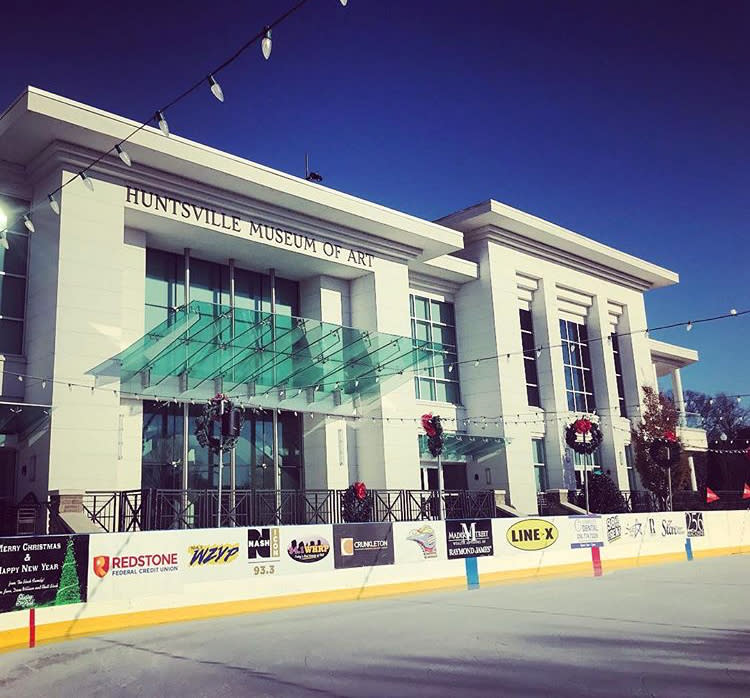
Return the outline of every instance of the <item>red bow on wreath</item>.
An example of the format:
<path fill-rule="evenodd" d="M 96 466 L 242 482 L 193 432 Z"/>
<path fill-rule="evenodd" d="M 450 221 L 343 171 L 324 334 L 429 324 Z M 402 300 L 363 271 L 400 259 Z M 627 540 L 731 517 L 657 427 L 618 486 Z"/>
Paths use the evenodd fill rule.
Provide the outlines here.
<path fill-rule="evenodd" d="M 426 414 L 422 415 L 421 420 L 422 426 L 426 433 L 428 437 L 436 436 L 436 431 L 433 424 L 432 420 L 433 416 L 431 413 Z"/>
<path fill-rule="evenodd" d="M 575 421 L 574 426 L 576 432 L 580 434 L 586 434 L 590 432 L 592 427 L 592 424 L 590 420 L 582 418 Z"/>
<path fill-rule="evenodd" d="M 355 495 L 358 500 L 363 500 L 366 498 L 367 494 L 365 483 L 361 482 L 355 482 L 353 485 Z"/>
<path fill-rule="evenodd" d="M 675 442 L 677 441 L 677 437 L 674 431 L 668 430 L 666 430 L 663 435 L 663 438 L 667 441 L 671 442 Z"/>

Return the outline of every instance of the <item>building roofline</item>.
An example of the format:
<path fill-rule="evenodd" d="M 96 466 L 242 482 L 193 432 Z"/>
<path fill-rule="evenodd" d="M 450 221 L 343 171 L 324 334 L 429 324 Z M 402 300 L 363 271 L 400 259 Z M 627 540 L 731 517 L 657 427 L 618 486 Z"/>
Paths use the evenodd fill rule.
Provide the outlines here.
<path fill-rule="evenodd" d="M 648 289 L 671 285 L 680 282 L 677 273 L 609 246 L 503 203 L 490 199 L 445 216 L 435 222 L 465 232 L 467 243 L 487 235 L 493 230 L 509 232 L 562 252 L 585 258 L 603 267 L 612 269 L 638 280 Z"/>

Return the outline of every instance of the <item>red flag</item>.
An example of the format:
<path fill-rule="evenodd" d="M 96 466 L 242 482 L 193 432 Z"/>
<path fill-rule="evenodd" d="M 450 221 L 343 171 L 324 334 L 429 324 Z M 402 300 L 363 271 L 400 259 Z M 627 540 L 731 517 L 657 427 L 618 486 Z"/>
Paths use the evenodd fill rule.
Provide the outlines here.
<path fill-rule="evenodd" d="M 720 499 L 720 497 L 714 492 L 709 488 L 707 487 L 706 501 L 710 504 L 711 503 L 716 501 Z"/>
<path fill-rule="evenodd" d="M 746 482 L 744 485 L 743 495 L 742 498 L 745 499 L 750 499 L 750 486 Z"/>

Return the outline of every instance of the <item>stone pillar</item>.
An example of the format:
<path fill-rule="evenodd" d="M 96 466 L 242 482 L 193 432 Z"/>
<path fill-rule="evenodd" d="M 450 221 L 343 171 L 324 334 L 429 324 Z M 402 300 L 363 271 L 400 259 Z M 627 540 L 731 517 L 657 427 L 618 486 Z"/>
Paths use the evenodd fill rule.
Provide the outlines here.
<path fill-rule="evenodd" d="M 305 481 L 305 489 L 344 489 L 350 485 L 349 468 L 349 436 L 346 420 L 333 417 L 323 417 L 311 419 L 303 419 L 303 430 Z M 301 282 L 300 286 L 301 316 L 308 318 L 319 320 L 337 325 L 350 325 L 350 290 L 348 281 L 325 276 L 316 276 Z"/>
<path fill-rule="evenodd" d="M 603 440 L 599 450 L 599 459 L 603 473 L 610 469 L 616 483 L 627 482 L 626 470 L 618 456 L 624 448 L 622 432 L 615 428 L 620 425 L 619 401 L 617 387 L 612 343 L 610 337 L 612 330 L 606 298 L 598 294 L 594 299 L 590 312 L 588 322 L 590 340 L 589 344 L 594 385 L 595 398 Z"/>
<path fill-rule="evenodd" d="M 378 384 L 376 397 L 363 397 L 360 412 L 362 417 L 357 424 L 356 447 L 359 478 L 371 488 L 406 489 L 419 489 L 421 484 L 417 428 L 414 421 L 418 414 L 411 371 L 401 376 L 384 377 Z M 377 258 L 373 271 L 351 281 L 351 326 L 361 329 L 401 336 L 404 342 L 411 344 L 408 267 L 404 264 Z M 387 365 L 382 373 L 390 373 Z"/>
<path fill-rule="evenodd" d="M 548 278 L 540 280 L 532 305 L 532 317 L 536 344 L 551 348 L 543 350 L 537 361 L 537 366 L 542 407 L 547 415 L 545 422 L 545 452 L 547 463 L 547 471 L 550 488 L 568 488 L 575 489 L 575 482 L 566 482 L 564 476 L 564 464 L 566 457 L 571 457 L 564 441 L 562 424 L 560 419 L 568 410 L 564 370 L 560 346 L 561 338 L 554 280 Z"/>
<path fill-rule="evenodd" d="M 694 463 L 694 458 L 691 454 L 687 459 L 688 461 L 690 477 L 691 490 L 695 492 L 698 488 L 697 487 L 697 482 Z"/>
<path fill-rule="evenodd" d="M 675 367 L 671 372 L 671 376 L 672 388 L 675 404 L 679 414 L 679 418 L 681 423 L 685 422 L 685 405 L 680 369 Z M 687 424 L 682 424 L 680 425 L 684 426 Z"/>

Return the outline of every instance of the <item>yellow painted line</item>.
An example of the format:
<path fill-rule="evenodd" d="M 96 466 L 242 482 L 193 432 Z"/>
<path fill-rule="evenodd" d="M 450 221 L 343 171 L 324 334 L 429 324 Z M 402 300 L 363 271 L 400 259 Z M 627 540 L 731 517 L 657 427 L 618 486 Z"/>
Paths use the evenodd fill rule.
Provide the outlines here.
<path fill-rule="evenodd" d="M 341 589 L 258 599 L 252 599 L 119 614 L 36 625 L 36 643 L 40 644 L 69 639 L 82 636 L 163 624 L 253 613 L 265 612 L 308 605 L 350 601 L 438 590 L 466 588 L 466 580 L 464 575 L 456 577 L 387 584 L 363 588 Z M 495 584 L 537 579 L 572 576 L 588 576 L 593 574 L 592 562 L 582 562 L 486 573 L 480 575 L 481 584 Z M 603 572 L 648 565 L 687 560 L 684 551 L 618 559 L 602 560 Z M 0 637 L 0 652 L 28 647 L 28 627 L 4 631 Z M 750 546 L 733 546 L 693 552 L 695 557 L 711 557 L 750 553 Z"/>

